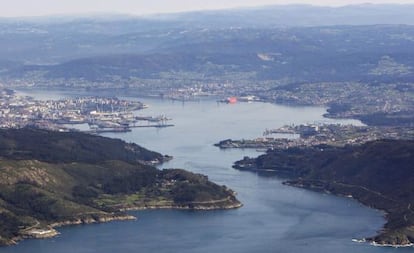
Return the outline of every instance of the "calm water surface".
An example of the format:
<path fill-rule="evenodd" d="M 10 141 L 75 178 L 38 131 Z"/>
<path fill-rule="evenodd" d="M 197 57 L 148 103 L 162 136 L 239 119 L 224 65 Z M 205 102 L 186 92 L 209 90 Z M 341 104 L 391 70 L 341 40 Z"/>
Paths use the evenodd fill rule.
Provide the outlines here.
<path fill-rule="evenodd" d="M 325 108 L 311 107 L 288 107 L 262 103 L 240 103 L 232 105 L 218 104 L 214 101 L 206 101 L 186 103 L 159 100 L 141 99 L 145 103 L 150 104 L 150 108 L 136 113 L 140 115 L 155 115 L 164 114 L 173 119 L 174 127 L 159 129 L 150 128 L 136 129 L 129 133 L 106 135 L 142 145 L 150 149 L 174 156 L 174 160 L 161 166 L 163 168 L 183 168 L 208 175 L 210 179 L 219 184 L 224 184 L 238 192 L 238 197 L 245 205 L 238 210 L 220 211 L 193 211 L 159 210 L 132 212 L 138 217 L 137 221 L 66 227 L 59 229 L 61 233 L 58 237 L 45 240 L 27 240 L 14 247 L 1 248 L 0 253 L 11 252 L 76 252 L 81 253 L 104 252 L 207 252 L 327 252 L 413 252 L 410 248 L 401 249 L 385 248 L 352 242 L 352 238 L 360 238 L 374 235 L 384 223 L 381 212 L 364 207 L 353 200 L 308 191 L 282 185 L 282 180 L 275 177 L 260 177 L 253 173 L 237 171 L 231 168 L 233 162 L 245 156 L 256 156 L 260 154 L 253 150 L 220 150 L 212 145 L 218 141 L 229 138 L 239 139 L 260 137 L 265 128 L 275 128 L 287 124 L 294 124 L 318 122 L 340 122 L 336 120 L 326 120 L 321 115 L 325 112 Z M 342 121 L 342 123 L 359 123 L 356 121 Z"/>

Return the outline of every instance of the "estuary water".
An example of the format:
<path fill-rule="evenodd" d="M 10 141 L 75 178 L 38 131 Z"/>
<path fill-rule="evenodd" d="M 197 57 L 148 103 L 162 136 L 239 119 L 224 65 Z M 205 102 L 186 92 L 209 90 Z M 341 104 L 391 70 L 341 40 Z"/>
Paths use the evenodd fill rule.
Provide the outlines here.
<path fill-rule="evenodd" d="M 235 252 L 239 253 L 262 252 L 334 252 L 338 253 L 361 252 L 413 252 L 408 248 L 397 249 L 371 246 L 367 244 L 353 242 L 352 238 L 361 238 L 374 235 L 384 224 L 383 213 L 363 206 L 351 199 L 337 197 L 282 185 L 283 179 L 275 177 L 263 177 L 250 172 L 240 172 L 231 167 L 234 161 L 241 159 L 245 156 L 259 156 L 259 152 L 255 150 L 220 150 L 212 144 L 228 138 L 245 139 L 261 137 L 264 130 L 279 127 L 286 124 L 294 124 L 320 122 L 346 123 L 361 124 L 357 121 L 343 121 L 323 119 L 322 115 L 327 109 L 318 107 L 291 107 L 262 103 L 219 104 L 212 100 L 186 103 L 144 98 L 139 100 L 149 105 L 148 109 L 137 112 L 137 115 L 167 115 L 175 126 L 166 128 L 139 128 L 127 133 L 106 134 L 105 136 L 119 138 L 174 157 L 172 161 L 162 165 L 160 168 L 184 168 L 193 172 L 206 174 L 213 182 L 230 187 L 238 193 L 238 198 L 245 206 L 235 210 L 205 211 L 155 210 L 131 212 L 139 218 L 135 221 L 117 222 L 93 225 L 83 225 L 59 228 L 61 234 L 55 238 L 43 240 L 26 240 L 13 247 L 1 248 L 0 253 L 46 252 L 55 253 L 74 252 L 81 253 L 98 252 L 102 253 L 123 252 L 176 252 L 186 253 Z"/>

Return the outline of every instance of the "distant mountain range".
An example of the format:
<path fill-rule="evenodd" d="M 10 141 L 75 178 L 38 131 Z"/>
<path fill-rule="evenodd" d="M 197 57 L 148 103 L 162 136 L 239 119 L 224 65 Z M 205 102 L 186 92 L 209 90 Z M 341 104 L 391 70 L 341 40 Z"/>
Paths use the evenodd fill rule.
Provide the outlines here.
<path fill-rule="evenodd" d="M 297 26 L 321 26 L 344 25 L 363 25 L 386 24 L 414 24 L 414 18 L 412 14 L 414 10 L 414 4 L 410 5 L 400 5 L 384 4 L 380 5 L 370 4 L 364 4 L 360 5 L 351 5 L 340 7 L 328 7 L 308 5 L 277 5 L 253 8 L 247 8 L 216 11 L 204 11 L 175 14 L 168 14 L 153 16 L 162 20 L 187 22 L 195 26 L 204 26 L 208 23 L 211 28 L 217 28 L 225 26 L 244 27 L 252 27 Z"/>
<path fill-rule="evenodd" d="M 302 4 L 294 4 L 290 5 L 275 5 L 217 10 L 199 11 L 165 14 L 157 14 L 140 16 L 105 13 L 86 15 L 71 15 L 59 16 L 59 15 L 39 17 L 15 18 L 0 18 L 0 21 L 10 21 L 8 22 L 21 21 L 42 24 L 76 22 L 80 20 L 88 21 L 109 22 L 126 22 L 130 20 L 136 20 L 148 24 L 161 24 L 173 26 L 200 27 L 219 28 L 232 26 L 239 27 L 262 27 L 285 26 L 320 26 L 343 25 L 363 25 L 386 24 L 414 24 L 414 18 L 412 14 L 414 10 L 414 4 L 368 4 L 350 5 L 338 7 L 318 6 Z M 128 30 L 129 27 L 125 27 L 124 31 Z"/>
<path fill-rule="evenodd" d="M 411 80 L 414 75 L 414 26 L 397 25 L 304 27 L 255 29 L 251 28 L 232 28 L 213 30 L 205 29 L 183 30 L 169 30 L 161 35 L 156 32 L 107 36 L 92 34 L 79 37 L 63 36 L 56 40 L 50 39 L 55 35 L 13 35 L 26 38 L 41 36 L 50 43 L 38 41 L 37 49 L 30 49 L 7 51 L 7 45 L 2 46 L 5 60 L 0 63 L 4 77 L 14 78 L 75 79 L 103 82 L 116 80 L 147 79 L 166 79 L 170 78 L 200 80 L 225 80 L 241 78 L 247 80 L 276 80 L 289 77 L 293 82 L 344 81 L 404 81 Z M 35 59 L 40 62 L 59 58 L 64 62 L 53 64 L 20 64 L 12 59 L 12 55 L 26 59 Z M 28 41 L 37 41 L 31 39 L 15 45 L 16 47 L 31 46 Z M 67 61 L 63 59 L 74 58 Z"/>
<path fill-rule="evenodd" d="M 179 41 L 192 39 L 192 35 L 203 34 L 199 39 L 203 41 L 208 34 L 213 35 L 217 33 L 240 29 L 244 34 L 247 29 L 255 29 L 259 31 L 265 29 L 326 26 L 355 26 L 384 24 L 403 25 L 414 25 L 414 5 L 352 5 L 338 8 L 303 5 L 286 5 L 216 11 L 206 11 L 146 16 L 110 15 L 81 16 L 26 18 L 6 18 L 0 19 L 0 59 L 23 62 L 33 64 L 50 64 L 60 63 L 72 59 L 107 54 L 129 53 L 140 54 L 157 52 L 162 48 L 170 47 Z M 242 39 L 234 36 L 230 34 L 236 40 Z"/>
<path fill-rule="evenodd" d="M 311 81 L 375 81 L 393 80 L 406 81 L 413 78 L 414 56 L 414 5 L 372 5 L 366 4 L 334 8 L 305 5 L 274 6 L 216 11 L 207 11 L 134 17 L 121 15 L 66 17 L 50 17 L 19 19 L 0 19 L 0 80 L 24 79 L 38 83 L 50 79 L 110 82 L 122 80 L 148 79 L 225 80 L 271 80 L 288 79 L 292 82 Z"/>

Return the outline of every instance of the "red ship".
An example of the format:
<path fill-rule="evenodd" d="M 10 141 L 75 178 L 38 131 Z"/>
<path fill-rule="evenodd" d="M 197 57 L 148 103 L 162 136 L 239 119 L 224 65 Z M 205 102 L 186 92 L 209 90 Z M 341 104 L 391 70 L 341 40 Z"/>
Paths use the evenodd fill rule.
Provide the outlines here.
<path fill-rule="evenodd" d="M 232 104 L 237 103 L 237 98 L 235 97 L 230 97 L 228 98 L 227 99 L 227 103 Z"/>

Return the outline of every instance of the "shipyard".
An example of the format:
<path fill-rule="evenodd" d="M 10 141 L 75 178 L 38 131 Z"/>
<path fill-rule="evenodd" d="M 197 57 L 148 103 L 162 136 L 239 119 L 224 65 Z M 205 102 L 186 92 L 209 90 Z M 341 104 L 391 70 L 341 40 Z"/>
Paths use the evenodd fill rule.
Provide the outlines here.
<path fill-rule="evenodd" d="M 4 89 L 0 91 L 0 128 L 17 128 L 32 127 L 52 130 L 57 131 L 81 131 L 91 133 L 120 132 L 130 132 L 132 128 L 149 127 L 161 128 L 175 126 L 168 123 L 171 119 L 164 115 L 151 116 L 137 115 L 136 112 L 146 108 L 149 106 L 137 101 L 125 100 L 114 97 L 81 97 L 41 101 L 28 96 L 18 95 L 15 91 L 8 89 Z"/>

